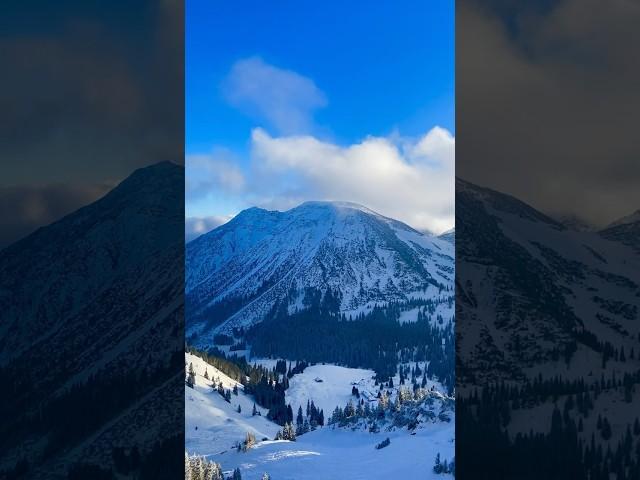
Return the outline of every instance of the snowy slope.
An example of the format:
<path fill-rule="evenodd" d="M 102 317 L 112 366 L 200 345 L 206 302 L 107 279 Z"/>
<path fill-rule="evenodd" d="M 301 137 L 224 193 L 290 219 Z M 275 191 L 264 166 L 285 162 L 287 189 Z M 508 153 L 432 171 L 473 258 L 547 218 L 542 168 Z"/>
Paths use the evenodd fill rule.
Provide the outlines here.
<path fill-rule="evenodd" d="M 438 235 L 438 238 L 448 241 L 451 243 L 455 244 L 455 228 L 452 228 Z"/>
<path fill-rule="evenodd" d="M 302 374 L 295 375 L 290 381 L 290 386 L 286 393 L 286 402 L 292 406 L 295 415 L 300 405 L 305 410 L 308 401 L 313 401 L 317 408 L 323 409 L 327 418 L 337 406 L 344 407 L 351 398 L 351 390 L 354 385 L 361 389 L 367 389 L 373 392 L 378 392 L 372 388 L 374 372 L 370 370 L 350 368 L 332 365 L 315 365 L 306 368 Z"/>
<path fill-rule="evenodd" d="M 367 479 L 376 478 L 428 479 L 441 478 L 432 473 L 435 456 L 438 452 L 443 459 L 451 460 L 454 455 L 454 431 L 455 417 L 451 413 L 449 422 L 434 421 L 420 425 L 412 435 L 407 429 L 394 429 L 373 434 L 365 431 L 327 426 L 302 435 L 294 442 L 272 440 L 280 427 L 266 419 L 264 409 L 260 409 L 264 416 L 251 417 L 252 399 L 243 393 L 242 386 L 196 356 L 185 354 L 187 369 L 191 363 L 197 375 L 195 389 L 185 388 L 185 448 L 191 454 L 205 455 L 209 459 L 221 464 L 224 471 L 229 473 L 236 468 L 240 468 L 244 478 L 259 478 L 266 471 L 274 478 L 288 480 L 323 480 L 337 478 Z M 373 390 L 372 371 L 325 365 L 316 365 L 293 377 L 287 395 L 287 403 L 305 406 L 309 397 L 320 407 L 330 411 L 337 405 L 343 406 L 350 398 L 352 383 L 357 383 L 360 391 Z M 225 388 L 239 387 L 239 394 L 228 403 L 210 387 L 212 382 L 203 377 L 205 372 L 216 382 L 222 382 Z M 243 440 L 247 431 L 254 433 L 259 443 L 247 452 L 239 452 L 233 447 L 236 441 Z M 391 445 L 379 451 L 374 446 L 387 438 L 391 439 Z M 315 382 L 315 378 L 321 378 L 323 383 Z M 243 413 L 236 411 L 239 403 Z M 267 365 L 270 361 L 258 362 Z"/>
<path fill-rule="evenodd" d="M 187 368 L 192 364 L 196 373 L 196 385 L 194 389 L 185 387 L 185 428 L 186 448 L 189 452 L 213 454 L 221 454 L 232 449 L 236 441 L 244 440 L 246 433 L 250 432 L 254 434 L 258 440 L 265 438 L 273 439 L 281 427 L 266 418 L 267 410 L 256 406 L 262 415 L 252 416 L 253 400 L 244 394 L 243 386 L 198 357 L 187 353 L 185 357 Z M 217 383 L 222 382 L 225 389 L 233 389 L 234 385 L 238 387 L 238 395 L 231 395 L 231 403 L 226 402 L 211 386 L 213 382 Z M 206 370 L 210 379 L 203 378 Z M 241 413 L 237 412 L 238 404 L 241 408 Z"/>
<path fill-rule="evenodd" d="M 545 367 L 552 359 L 554 349 L 577 343 L 577 350 L 582 368 L 562 371 L 562 375 L 580 378 L 586 370 L 600 371 L 601 358 L 577 340 L 577 332 L 590 332 L 600 341 L 607 341 L 628 351 L 635 346 L 639 335 L 638 312 L 640 256 L 633 252 L 632 236 L 627 233 L 637 224 L 627 224 L 598 232 L 583 232 L 571 230 L 514 198 L 458 180 L 457 187 L 458 227 L 462 232 L 457 248 L 458 261 L 466 267 L 459 271 L 458 321 L 464 321 L 458 343 L 463 361 L 476 376 L 494 375 L 503 367 L 507 377 L 514 379 L 532 369 L 552 377 L 560 372 Z M 482 358 L 490 358 L 489 350 L 502 353 L 487 367 Z M 621 369 L 633 370 L 634 366 L 620 365 Z M 476 317 L 493 321 L 475 321 Z"/>
<path fill-rule="evenodd" d="M 0 438 L 0 470 L 25 455 L 40 471 L 29 472 L 33 479 L 55 474 L 67 478 L 64 469 L 76 461 L 111 463 L 113 446 L 149 445 L 172 436 L 183 420 L 176 413 L 182 399 L 179 356 L 173 370 L 166 370 L 171 354 L 181 348 L 181 320 L 184 314 L 182 269 L 184 249 L 182 236 L 184 168 L 168 161 L 137 170 L 102 198 L 31 234 L 0 252 L 0 368 L 20 380 L 20 396 L 11 388 L 0 389 Z M 60 395 L 69 395 L 72 385 L 76 393 L 85 392 L 106 401 L 87 404 L 70 419 L 54 410 Z M 123 381 L 141 372 L 147 373 L 145 380 L 137 381 L 137 395 L 125 402 L 109 401 L 114 381 Z M 91 426 L 81 435 L 55 436 L 56 429 L 66 432 L 77 430 L 79 425 Z M 34 411 L 52 419 L 44 425 L 33 427 Z"/>
<path fill-rule="evenodd" d="M 308 401 L 313 401 L 317 408 L 323 409 L 327 419 L 336 406 L 343 408 L 350 400 L 355 402 L 355 398 L 351 395 L 351 390 L 354 385 L 364 398 L 375 399 L 379 389 L 375 384 L 374 374 L 372 370 L 349 368 L 327 364 L 325 365 L 313 365 L 306 368 L 303 373 L 295 375 L 290 381 L 290 385 L 286 393 L 286 403 L 291 405 L 295 414 L 300 406 L 305 410 Z M 444 391 L 439 382 L 428 380 L 426 388 L 429 389 L 433 386 L 437 391 Z M 395 386 L 400 385 L 400 378 L 398 374 L 393 379 Z M 392 388 L 391 399 L 395 398 L 396 389 Z M 419 365 L 424 368 L 424 362 Z"/>
<path fill-rule="evenodd" d="M 603 379 L 620 378 L 639 371 L 640 360 L 629 353 L 638 350 L 640 308 L 640 222 L 635 222 L 633 217 L 599 232 L 570 229 L 513 197 L 459 180 L 456 186 L 456 228 L 461 231 L 456 252 L 459 265 L 457 283 L 457 307 L 459 367 L 457 375 L 459 397 L 468 397 L 475 389 L 498 380 L 520 385 L 529 385 L 537 378 L 584 382 L 587 392 Z M 581 436 L 585 442 L 590 440 L 596 418 L 607 415 L 614 424 L 620 412 L 637 404 L 639 391 L 636 383 L 631 403 L 617 385 L 599 394 L 589 415 L 579 414 L 585 426 Z M 541 432 L 548 432 L 553 405 L 563 405 L 568 395 L 553 400 L 525 402 L 530 408 L 512 409 L 509 430 L 512 435 L 528 432 L 533 424 Z M 612 449 L 624 437 L 627 425 L 616 424 L 610 443 Z M 603 361 L 603 344 L 618 352 L 626 352 L 626 358 L 614 356 Z"/>
<path fill-rule="evenodd" d="M 619 219 L 611 223 L 607 228 L 616 227 L 622 225 L 640 222 L 640 210 L 636 210 L 634 213 L 630 214 Z"/>
<path fill-rule="evenodd" d="M 448 241 L 421 233 L 398 221 L 384 217 L 364 207 L 350 203 L 308 202 L 286 212 L 270 211 L 254 208 L 242 212 L 231 221 L 189 243 L 186 252 L 186 270 L 187 334 L 199 333 L 201 344 L 215 332 L 229 332 L 233 327 L 248 326 L 263 319 L 276 302 L 283 299 L 294 289 L 299 292 L 309 288 L 325 291 L 330 287 L 342 294 L 340 310 L 348 314 L 355 314 L 390 301 L 406 301 L 412 298 L 432 298 L 441 290 L 453 292 L 454 246 Z M 304 304 L 304 292 L 300 294 L 290 308 L 301 308 Z"/>

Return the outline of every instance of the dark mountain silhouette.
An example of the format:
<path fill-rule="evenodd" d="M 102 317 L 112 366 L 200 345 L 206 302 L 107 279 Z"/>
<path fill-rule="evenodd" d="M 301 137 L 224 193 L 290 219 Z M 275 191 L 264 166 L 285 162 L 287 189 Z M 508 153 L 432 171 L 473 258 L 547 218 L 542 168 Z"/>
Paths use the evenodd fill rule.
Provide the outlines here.
<path fill-rule="evenodd" d="M 128 450 L 135 446 L 143 459 L 152 444 L 159 444 L 181 429 L 183 318 L 184 213 L 183 200 L 184 168 L 165 162 L 138 170 L 102 198 L 0 251 L 0 376 L 3 382 L 0 391 L 0 469 L 10 471 L 17 462 L 28 478 L 65 478 L 70 464 L 85 463 L 114 467 L 114 446 Z"/>
<path fill-rule="evenodd" d="M 637 410 L 632 407 L 640 400 L 640 288 L 637 222 L 618 224 L 599 232 L 575 231 L 510 196 L 458 180 L 456 187 L 456 223 L 457 411 L 457 475 L 473 478 L 608 478 L 608 473 L 618 473 L 618 478 L 638 478 L 638 440 L 627 437 L 636 422 Z"/>

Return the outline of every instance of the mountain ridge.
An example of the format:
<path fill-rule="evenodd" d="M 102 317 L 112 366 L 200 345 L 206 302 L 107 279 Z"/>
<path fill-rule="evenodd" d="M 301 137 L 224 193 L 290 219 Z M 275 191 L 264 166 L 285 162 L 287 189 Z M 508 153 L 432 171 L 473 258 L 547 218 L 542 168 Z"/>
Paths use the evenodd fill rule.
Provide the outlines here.
<path fill-rule="evenodd" d="M 113 439 L 128 438 L 126 448 L 138 443 L 149 445 L 168 438 L 181 423 L 173 410 L 182 397 L 181 358 L 181 320 L 183 313 L 183 197 L 184 168 L 168 161 L 137 170 L 100 199 L 10 245 L 0 252 L 0 377 L 14 387 L 0 390 L 3 420 L 0 424 L 11 432 L 9 445 L 0 445 L 0 470 L 27 453 L 38 478 L 65 477 L 64 468 L 79 461 L 107 465 L 112 462 Z M 140 424 L 147 426 L 143 434 L 135 434 Z"/>
<path fill-rule="evenodd" d="M 445 240 L 423 234 L 402 222 L 380 215 L 361 205 L 342 202 L 307 202 L 284 212 L 253 208 L 245 210 L 225 224 L 187 244 L 186 269 L 186 302 L 192 314 L 207 317 L 206 309 L 245 298 L 247 304 L 233 310 L 233 314 L 221 319 L 215 327 L 228 332 L 232 327 L 249 326 L 265 315 L 278 299 L 284 298 L 291 289 L 317 288 L 325 292 L 329 288 L 338 289 L 343 295 L 340 311 L 355 312 L 374 305 L 376 298 L 365 299 L 358 291 L 369 292 L 380 301 L 407 299 L 407 295 L 426 296 L 426 288 L 453 287 L 453 246 Z M 299 308 L 305 300 L 302 296 L 297 302 Z"/>
<path fill-rule="evenodd" d="M 638 286 L 633 281 L 633 266 L 626 261 L 625 240 L 598 232 L 581 232 L 569 230 L 554 220 L 511 196 L 459 180 L 456 185 L 463 185 L 456 194 L 457 228 L 460 232 L 457 245 L 457 262 L 465 267 L 458 271 L 457 287 L 458 297 L 457 315 L 464 326 L 459 344 L 463 368 L 462 380 L 472 367 L 476 375 L 481 375 L 482 363 L 472 351 L 478 350 L 478 342 L 484 342 L 487 351 L 502 352 L 501 360 L 485 372 L 497 373 L 500 362 L 504 362 L 504 378 L 514 379 L 524 374 L 530 366 L 550 361 L 556 348 L 563 345 L 570 349 L 583 348 L 578 332 L 591 331 L 604 341 L 620 342 L 619 334 L 613 327 L 635 331 L 635 327 L 618 312 L 608 311 L 604 290 L 599 294 L 586 288 L 591 284 L 620 282 L 620 286 L 605 295 L 621 305 L 633 303 L 634 294 L 626 290 L 625 284 L 632 290 Z M 489 311 L 496 319 L 492 322 L 477 322 L 473 318 L 486 318 Z M 479 304 L 478 299 L 493 299 L 490 304 Z M 514 347 L 515 335 L 520 338 L 518 348 Z M 477 278 L 487 278 L 482 287 Z"/>

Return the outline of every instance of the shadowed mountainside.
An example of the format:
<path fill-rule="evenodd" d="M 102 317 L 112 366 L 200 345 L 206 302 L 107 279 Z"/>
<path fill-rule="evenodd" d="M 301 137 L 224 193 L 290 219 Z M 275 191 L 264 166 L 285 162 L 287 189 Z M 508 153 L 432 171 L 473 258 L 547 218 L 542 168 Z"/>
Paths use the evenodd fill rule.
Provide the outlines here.
<path fill-rule="evenodd" d="M 130 472 L 142 470 L 151 444 L 166 449 L 176 431 L 182 431 L 183 317 L 184 215 L 184 167 L 165 162 L 138 170 L 101 199 L 32 234 L 0 252 L 0 377 L 3 385 L 0 395 L 0 469 L 6 470 L 19 479 L 22 470 L 25 478 L 67 478 L 68 466 L 84 462 L 118 470 L 119 447 L 130 453 L 136 447 L 137 464 Z"/>

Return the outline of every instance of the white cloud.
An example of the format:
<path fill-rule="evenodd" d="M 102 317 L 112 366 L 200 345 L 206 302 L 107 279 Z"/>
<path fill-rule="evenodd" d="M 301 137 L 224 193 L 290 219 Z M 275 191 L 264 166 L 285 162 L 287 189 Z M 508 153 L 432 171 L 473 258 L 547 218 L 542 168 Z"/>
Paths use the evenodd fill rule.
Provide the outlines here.
<path fill-rule="evenodd" d="M 327 102 L 325 95 L 315 84 L 312 80 L 297 73 L 289 70 L 279 68 L 266 63 L 258 56 L 236 61 L 222 85 L 223 93 L 230 104 L 244 111 L 259 121 L 265 121 L 278 132 L 285 135 L 309 133 L 314 129 L 313 112 L 317 109 L 325 106 Z"/>
<path fill-rule="evenodd" d="M 245 187 L 246 181 L 243 173 L 238 165 L 229 154 L 223 151 L 219 151 L 211 154 L 205 154 L 187 155 L 186 160 L 186 181 L 185 190 L 187 199 L 192 200 L 207 196 L 213 192 L 220 191 L 230 193 L 237 193 L 242 191 Z"/>
<path fill-rule="evenodd" d="M 251 206 L 282 210 L 288 209 L 308 200 L 342 200 L 360 203 L 384 215 L 401 220 L 418 229 L 439 233 L 454 227 L 455 139 L 449 131 L 436 126 L 419 138 L 404 138 L 395 133 L 387 137 L 370 136 L 359 142 L 349 145 L 339 145 L 320 138 L 319 131 L 313 120 L 314 111 L 326 105 L 326 98 L 312 80 L 295 72 L 274 67 L 256 56 L 235 63 L 222 85 L 223 92 L 230 103 L 265 124 L 264 128 L 255 128 L 251 135 L 251 165 L 239 168 L 240 163 L 227 151 L 217 151 L 210 155 L 192 155 L 187 157 L 187 200 L 192 214 L 190 236 L 210 230 L 217 221 L 205 222 L 198 216 L 213 213 L 223 216 Z"/>
<path fill-rule="evenodd" d="M 455 138 L 445 129 L 436 127 L 419 139 L 369 137 L 354 145 L 342 146 L 322 141 L 310 135 L 273 137 L 261 128 L 252 131 L 252 154 L 254 182 L 250 185 L 255 197 L 253 203 L 270 208 L 285 209 L 307 200 L 346 200 L 360 203 L 380 213 L 403 221 L 416 228 L 439 233 L 452 227 L 454 223 Z"/>
<path fill-rule="evenodd" d="M 233 216 L 209 216 L 207 217 L 189 217 L 185 218 L 185 241 L 188 242 L 205 233 L 206 233 L 230 220 Z"/>
<path fill-rule="evenodd" d="M 411 150 L 410 154 L 413 158 L 420 159 L 426 162 L 433 162 L 435 168 L 440 165 L 444 168 L 452 170 L 455 168 L 455 139 L 449 131 L 443 128 L 435 126 L 414 145 L 410 146 Z"/>

